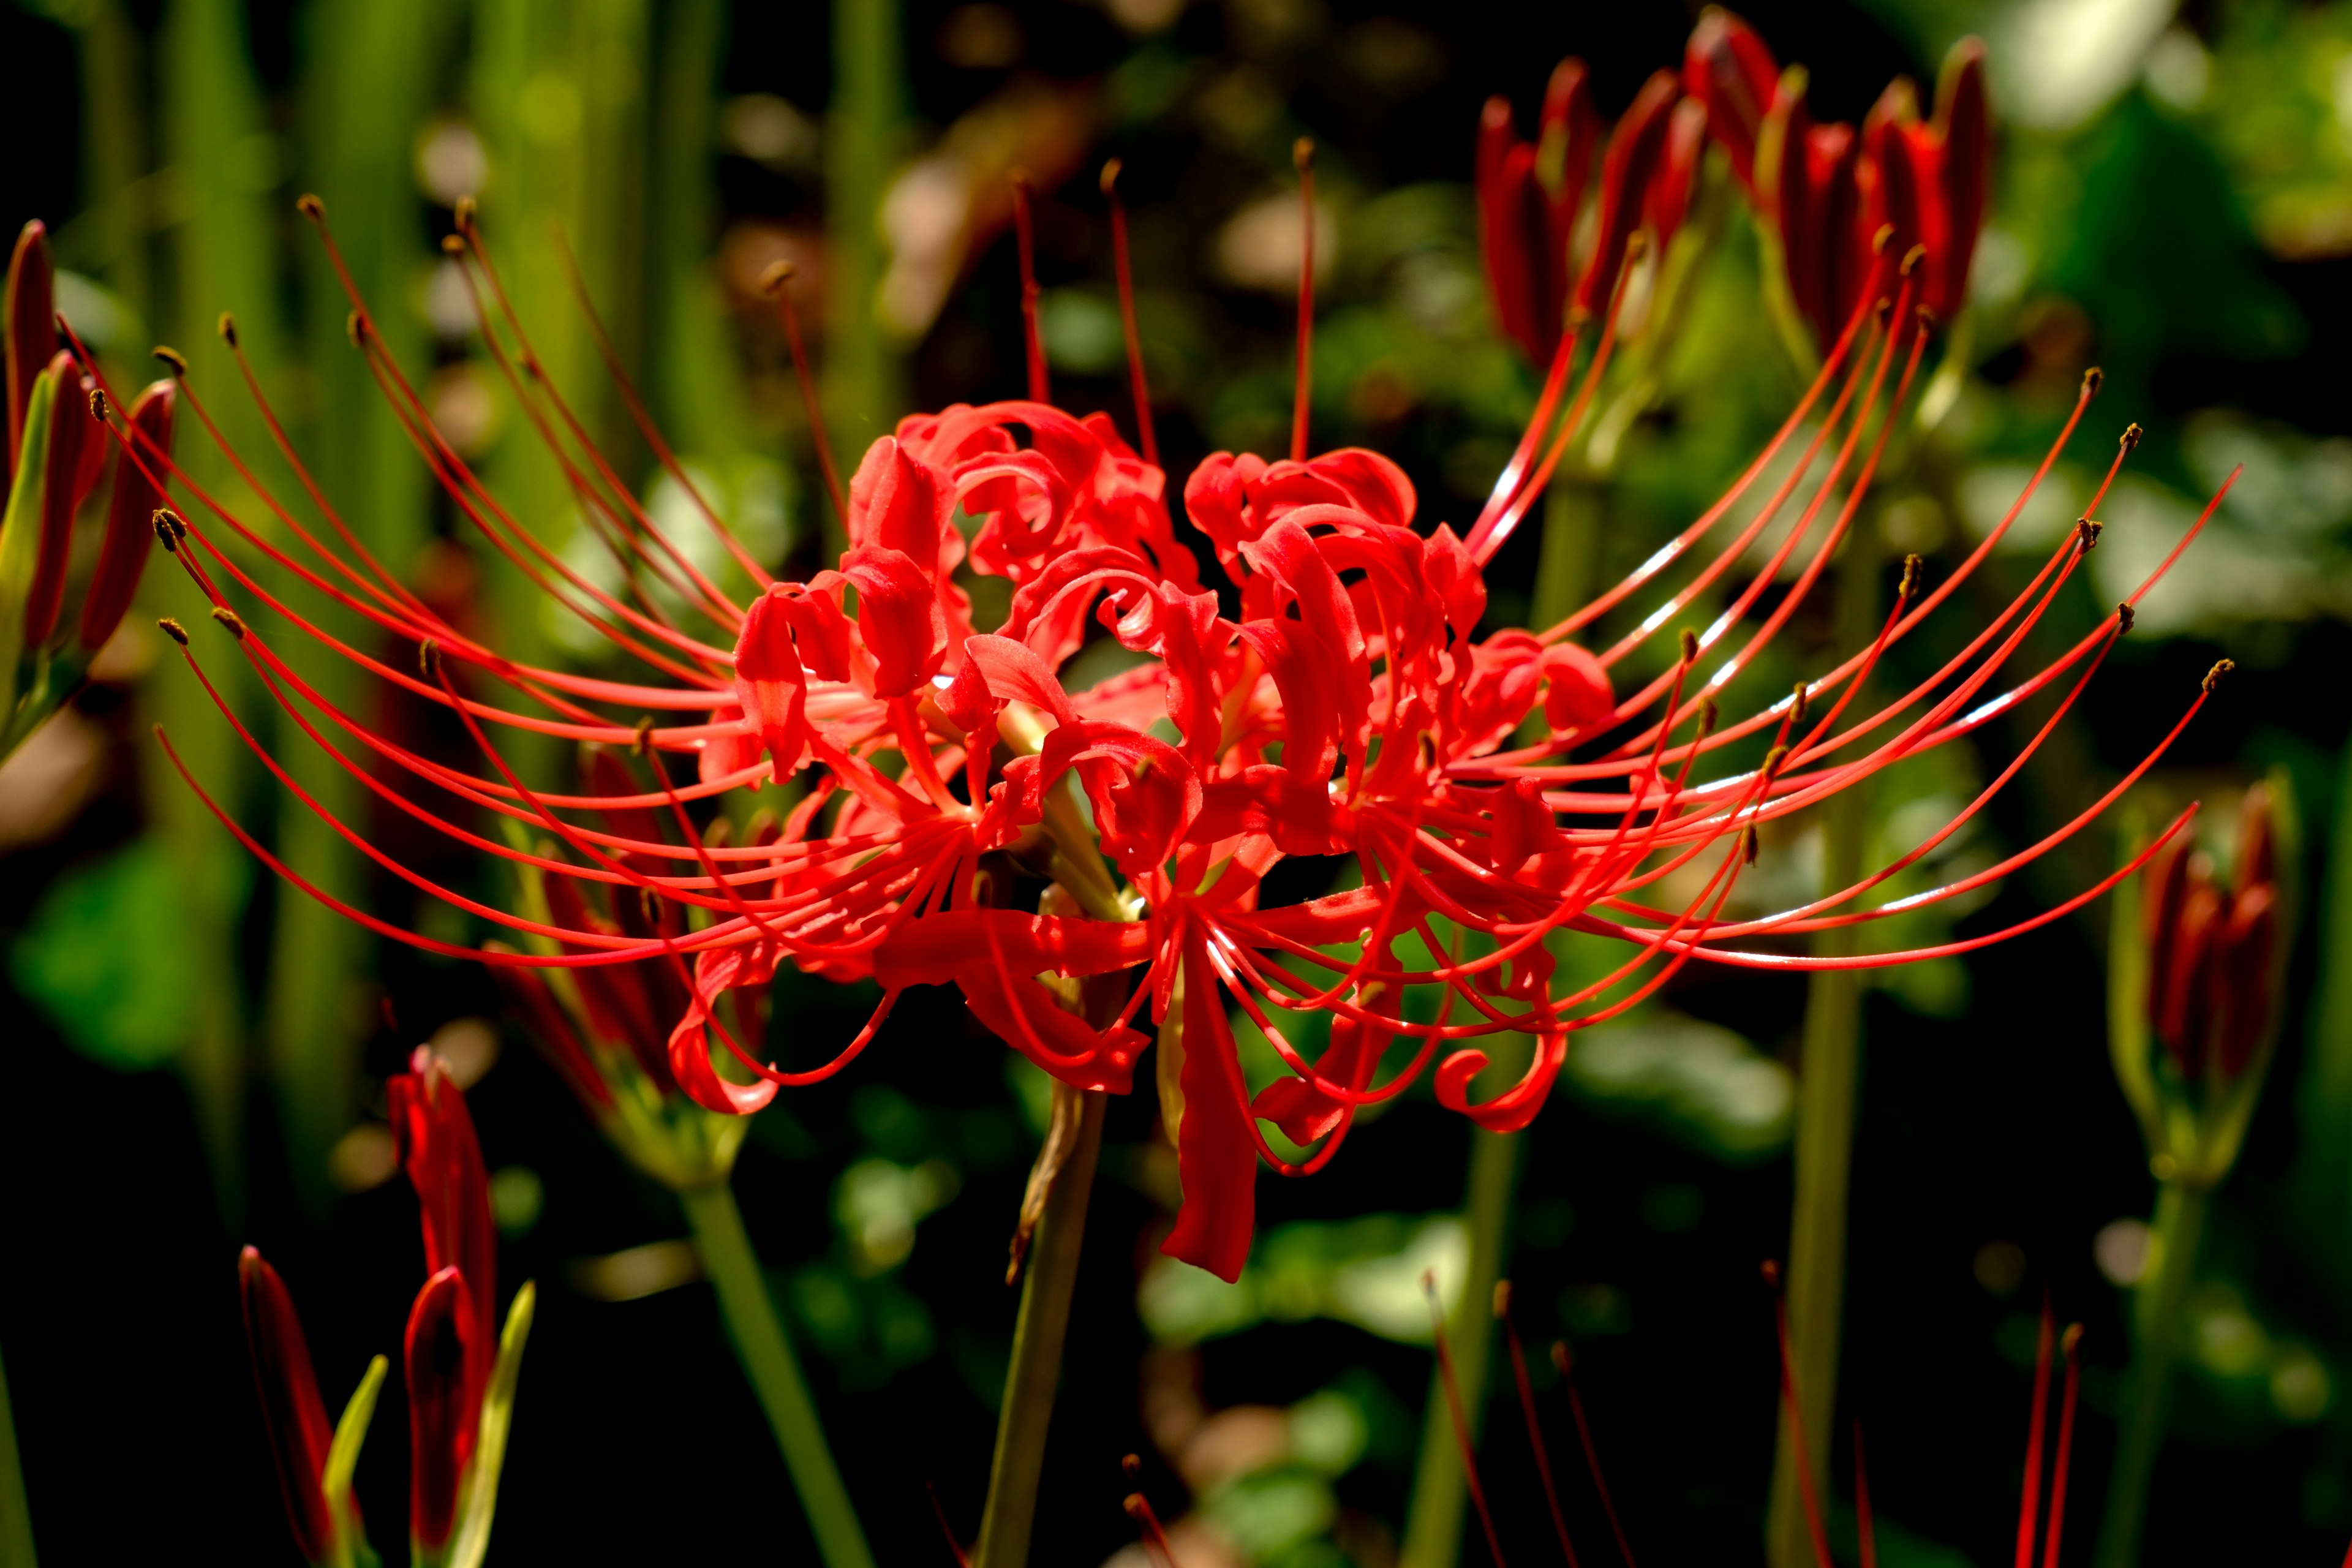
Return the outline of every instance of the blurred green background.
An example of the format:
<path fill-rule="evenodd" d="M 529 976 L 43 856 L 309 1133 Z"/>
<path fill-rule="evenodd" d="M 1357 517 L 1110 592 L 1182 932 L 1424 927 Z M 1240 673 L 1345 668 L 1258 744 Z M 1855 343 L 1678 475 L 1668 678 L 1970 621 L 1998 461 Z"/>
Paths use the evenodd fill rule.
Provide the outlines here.
<path fill-rule="evenodd" d="M 535 657 L 593 663 L 433 489 L 345 340 L 341 299 L 292 199 L 315 191 L 394 353 L 519 517 L 594 563 L 555 471 L 482 358 L 461 279 L 438 242 L 470 193 L 550 373 L 658 515 L 688 505 L 625 423 L 565 282 L 560 233 L 620 353 L 699 486 L 770 563 L 810 565 L 826 528 L 791 369 L 756 280 L 788 258 L 801 268 L 835 441 L 846 457 L 902 413 L 1023 384 L 1007 175 L 1035 179 L 1045 337 L 1058 399 L 1129 424 L 1097 168 L 1124 159 L 1144 340 L 1171 472 L 1205 453 L 1283 445 L 1290 405 L 1291 141 L 1318 142 L 1318 443 L 1374 445 L 1406 465 L 1432 521 L 1474 514 L 1532 401 L 1533 377 L 1488 328 L 1468 176 L 1481 101 L 1507 92 L 1530 120 L 1545 78 L 1571 51 L 1614 114 L 1652 69 L 1676 65 L 1695 11 L 1670 5 L 1555 10 L 1348 0 L 753 5 L 719 0 L 21 0 L 0 11 L 0 220 L 50 224 L 63 309 L 121 376 L 141 379 L 151 344 L 189 357 L 192 385 L 273 490 L 289 491 L 215 331 L 227 310 L 296 441 L 359 534 L 436 602 Z M 460 941 L 467 922 L 364 870 L 249 761 L 157 637 L 121 640 L 102 680 L 0 773 L 0 1331 L 40 1548 L 58 1563 L 187 1553 L 291 1561 L 244 1362 L 229 1264 L 241 1241 L 260 1243 L 302 1300 L 331 1400 L 395 1341 L 418 1268 L 411 1198 L 392 1175 L 380 1080 L 432 1039 L 475 1083 L 510 1277 L 547 1291 L 525 1379 L 498 1535 L 504 1558 L 805 1558 L 804 1531 L 663 1193 L 627 1175 L 509 1031 L 493 989 L 474 972 L 387 947 L 273 886 L 161 765 L 158 721 L 242 820 L 309 874 L 398 921 Z M 2352 5 L 2161 0 L 1892 1 L 1746 7 L 1825 118 L 1858 119 L 1888 79 L 1931 75 L 1949 43 L 1981 33 L 1999 111 L 1997 198 L 1950 340 L 1966 373 L 1866 525 L 1889 556 L 1951 561 L 1997 521 L 2094 363 L 2108 374 L 2078 447 L 1996 559 L 1968 616 L 1979 623 L 2074 520 L 2129 420 L 2148 436 L 2079 588 L 2035 635 L 2045 656 L 2137 582 L 2235 464 L 2248 466 L 2188 565 L 2145 605 L 2080 715 L 1927 881 L 1947 880 L 2039 838 L 2142 753 L 2226 652 L 2242 673 L 2144 793 L 2226 804 L 2283 766 L 2308 827 L 2294 1007 L 2192 1305 L 2193 1344 L 2159 1474 L 2147 1562 L 2329 1562 L 2352 1527 Z M 2151 1185 L 2103 1044 L 2104 932 L 2095 914 L 1959 961 L 1891 972 L 1874 984 L 1859 1140 L 1842 1408 L 1868 1427 L 1884 1562 L 2000 1561 L 2011 1533 L 2043 1292 L 2088 1328 L 2074 1550 L 2087 1557 Z M 1132 1550 L 1121 1455 L 1138 1453 L 1189 1567 L 1392 1563 L 1427 1380 L 1424 1267 L 1459 1273 L 1466 1134 L 1423 1096 L 1368 1122 L 1330 1172 L 1263 1187 L 1259 1254 L 1239 1287 L 1150 1261 L 1173 1175 L 1145 1100 L 1115 1106 L 1039 1524 L 1039 1561 L 1092 1564 Z M 1803 988 L 1782 977 L 1693 972 L 1653 1006 L 1579 1041 L 1563 1090 L 1529 1134 L 1512 1267 L 1533 1337 L 1565 1335 L 1635 1550 L 1653 1561 L 1750 1562 L 1775 1416 L 1769 1308 L 1754 1270 L 1786 1247 L 1792 1062 Z M 901 1007 L 889 1036 L 841 1079 L 758 1118 L 739 1184 L 756 1240 L 791 1306 L 837 1449 L 883 1562 L 946 1561 L 923 1495 L 968 1533 L 976 1520 L 1014 1303 L 994 1282 L 1042 1114 L 1037 1089 L 943 999 Z M 1588 583 L 1624 571 L 1705 505 L 1800 389 L 1759 304 L 1755 239 L 1715 174 L 1702 209 L 1719 228 L 1657 395 L 1615 444 Z M 2004 720 L 1980 752 L 1905 765 L 1880 786 L 1870 829 L 1881 854 L 1915 844 L 2031 731 Z M 2095 878 L 2118 847 L 2106 825 L 1976 906 L 1891 942 L 2013 921 Z M 236 693 L 308 784 L 403 857 L 463 885 L 481 879 L 399 824 L 273 727 L 257 692 Z M 1487 1446 L 1507 1545 L 1549 1552 L 1531 1459 L 1507 1409 Z M 305 670 L 381 729 L 428 747 L 464 744 L 323 658 Z M 1776 840 L 1746 895 L 1759 910 L 1810 894 L 1817 836 Z M 400 1517 L 404 1448 L 383 1415 L 359 1476 L 366 1506 Z M 1834 629 L 1818 616 L 1753 679 L 1767 697 L 1825 661 Z M 854 1029 L 867 1003 L 789 980 L 793 1028 Z M 1527 613 L 1534 531 L 1491 573 L 1496 625 Z M 183 460 L 233 506 L 257 498 L 184 426 Z M 142 592 L 147 613 L 195 617 L 193 594 L 159 565 Z M 1570 1521 L 1589 1555 L 1608 1541 L 1590 1491 L 1571 1486 Z M 1900 670 L 1931 669 L 1948 645 L 1904 648 Z"/>

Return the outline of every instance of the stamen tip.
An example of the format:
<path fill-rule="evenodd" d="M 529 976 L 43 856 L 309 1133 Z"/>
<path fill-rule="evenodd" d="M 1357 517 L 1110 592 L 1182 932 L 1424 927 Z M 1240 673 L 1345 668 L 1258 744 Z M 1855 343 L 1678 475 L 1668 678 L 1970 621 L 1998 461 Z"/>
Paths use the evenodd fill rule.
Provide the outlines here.
<path fill-rule="evenodd" d="M 1512 1297 L 1512 1287 L 1509 1279 L 1501 1279 L 1496 1282 L 1494 1288 L 1492 1299 L 1492 1309 L 1494 1316 L 1499 1321 L 1508 1317 Z"/>
<path fill-rule="evenodd" d="M 229 631 L 233 637 L 241 641 L 247 637 L 247 626 L 235 611 L 225 605 L 214 605 L 210 612 L 213 618 Z"/>
<path fill-rule="evenodd" d="M 363 348 L 371 331 L 367 319 L 362 312 L 355 310 L 348 313 L 346 324 L 347 334 L 354 348 Z"/>
<path fill-rule="evenodd" d="M 179 351 L 167 345 L 158 345 L 151 351 L 152 357 L 165 365 L 175 378 L 184 378 L 188 370 L 188 362 Z"/>
<path fill-rule="evenodd" d="M 2087 368 L 2084 374 L 2082 384 L 2083 390 L 2085 395 L 2095 395 L 2102 388 L 2105 377 L 2103 369 L 2096 366 Z"/>
<path fill-rule="evenodd" d="M 102 423 L 109 421 L 109 406 L 104 391 L 100 388 L 93 388 L 89 395 L 89 406 L 92 417 Z"/>
<path fill-rule="evenodd" d="M 2075 531 L 2080 549 L 2086 553 L 2096 546 L 2104 526 L 2100 521 L 2087 518 L 2078 519 Z"/>
<path fill-rule="evenodd" d="M 460 234 L 469 234 L 475 222 L 478 209 L 477 197 L 471 194 L 460 195 L 455 204 L 453 211 L 453 222 Z"/>
<path fill-rule="evenodd" d="M 797 275 L 797 266 L 790 259 L 781 259 L 772 263 L 762 271 L 758 281 L 762 292 L 772 297 L 779 295 Z"/>
<path fill-rule="evenodd" d="M 1295 167 L 1302 174 L 1311 171 L 1314 163 L 1315 144 L 1311 137 L 1301 136 L 1294 141 L 1292 153 Z"/>
<path fill-rule="evenodd" d="M 1871 244 L 1873 255 L 1884 255 L 1895 236 L 1895 227 L 1891 222 L 1881 225 L 1873 235 Z"/>
<path fill-rule="evenodd" d="M 1898 586 L 1898 602 L 1906 602 L 1916 593 L 1924 566 L 1923 558 L 1916 553 L 1908 553 L 1904 558 L 1903 572 Z"/>
<path fill-rule="evenodd" d="M 1696 661 L 1700 651 L 1698 637 L 1688 628 L 1683 628 L 1678 635 L 1678 643 L 1681 663 L 1686 666 Z"/>
<path fill-rule="evenodd" d="M 1139 1477 L 1141 1468 L 1141 1462 L 1139 1455 L 1129 1452 L 1122 1458 L 1121 1464 L 1124 1473 L 1131 1479 Z"/>
<path fill-rule="evenodd" d="M 441 242 L 441 248 L 445 255 L 454 258 L 463 255 L 466 247 L 462 237 L 455 233 L 443 236 Z"/>
<path fill-rule="evenodd" d="M 1117 184 L 1123 168 L 1122 160 L 1112 158 L 1105 162 L 1099 175 L 1099 187 L 1104 196 L 1115 195 Z"/>
<path fill-rule="evenodd" d="M 655 724 L 651 716 L 641 716 L 635 729 L 635 745 L 640 755 L 649 762 L 657 763 L 654 737 Z"/>
<path fill-rule="evenodd" d="M 2062 1337 L 2061 1345 L 2062 1354 L 2070 1359 L 2074 1356 L 2084 1331 L 2084 1326 L 2078 1321 L 2068 1325 Z"/>
<path fill-rule="evenodd" d="M 158 508 L 151 514 L 151 525 L 166 552 L 175 553 L 178 540 L 184 527 L 168 508 Z"/>
<path fill-rule="evenodd" d="M 1758 862 L 1760 852 L 1759 836 L 1755 826 L 1751 825 L 1743 830 L 1741 847 L 1744 865 L 1752 868 Z"/>
<path fill-rule="evenodd" d="M 2233 660 L 2225 658 L 2217 661 L 2204 678 L 2201 685 L 2204 691 L 2210 694 L 2217 690 L 2223 679 L 2232 673 L 2236 668 Z"/>
<path fill-rule="evenodd" d="M 322 200 L 314 194 L 305 193 L 298 198 L 296 205 L 299 212 L 308 220 L 317 226 L 325 222 L 325 210 Z"/>
<path fill-rule="evenodd" d="M 217 326 L 218 333 L 226 344 L 234 350 L 239 346 L 236 328 L 232 313 L 224 310 L 218 318 Z"/>
<path fill-rule="evenodd" d="M 156 623 L 159 629 L 184 647 L 188 646 L 189 638 L 184 627 L 173 617 L 159 617 Z"/>
<path fill-rule="evenodd" d="M 2116 612 L 2119 625 L 2119 634 L 2128 634 L 2133 628 L 2136 622 L 2136 612 L 2134 606 L 2127 600 L 2117 604 Z"/>
<path fill-rule="evenodd" d="M 2145 436 L 2143 428 L 2137 422 L 2128 424 L 2121 437 L 2119 444 L 2124 451 L 2128 452 L 2134 450 Z M 2100 373 L 2094 371 L 2092 374 L 2095 375 Z"/>
<path fill-rule="evenodd" d="M 1550 1358 L 1555 1367 L 1563 1377 L 1570 1375 L 1573 1365 L 1573 1354 L 1565 1340 L 1555 1340 L 1549 1349 Z"/>
<path fill-rule="evenodd" d="M 1774 1259 L 1765 1259 L 1760 1266 L 1760 1275 L 1767 1288 L 1776 1292 L 1780 1290 L 1781 1284 L 1781 1270 L 1780 1263 Z"/>
<path fill-rule="evenodd" d="M 1905 255 L 1899 266 L 1899 276 L 1909 278 L 1927 256 L 1927 248 L 1924 244 L 1915 244 Z"/>
<path fill-rule="evenodd" d="M 1792 727 L 1802 724 L 1807 715 L 1810 700 L 1810 687 L 1802 681 L 1796 683 L 1793 691 L 1793 703 L 1790 722 Z"/>
<path fill-rule="evenodd" d="M 434 679 L 437 677 L 440 657 L 437 642 L 434 639 L 426 638 L 420 642 L 418 647 L 418 661 L 421 673 L 427 679 Z"/>

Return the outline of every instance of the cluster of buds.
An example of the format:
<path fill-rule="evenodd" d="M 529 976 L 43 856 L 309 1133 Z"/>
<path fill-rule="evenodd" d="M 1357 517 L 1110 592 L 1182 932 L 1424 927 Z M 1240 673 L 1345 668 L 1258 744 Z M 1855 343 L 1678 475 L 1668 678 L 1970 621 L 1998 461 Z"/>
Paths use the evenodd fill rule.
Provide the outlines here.
<path fill-rule="evenodd" d="M 399 1158 L 419 1198 L 428 1278 L 413 1304 L 403 1345 L 411 1440 L 410 1562 L 425 1568 L 478 1568 L 487 1551 L 522 1350 L 531 1321 L 535 1291 L 528 1281 L 517 1291 L 501 1332 L 495 1311 L 496 1242 L 482 1156 L 461 1092 L 438 1058 L 420 1048 L 409 1072 L 390 1079 L 386 1089 Z M 337 1424 L 330 1427 L 301 1324 L 286 1285 L 256 1248 L 247 1246 L 239 1259 L 239 1282 L 256 1380 L 293 1536 L 306 1561 L 322 1568 L 351 1568 L 375 1562 L 352 1489 L 352 1474 L 389 1363 L 377 1355 Z"/>
<path fill-rule="evenodd" d="M 1549 365 L 1575 325 L 1602 311 L 1638 256 L 1664 258 L 1692 209 L 1708 142 L 1717 145 L 1767 233 L 1775 301 L 1809 328 L 1808 359 L 1828 345 L 1872 289 L 1882 255 L 1916 258 L 1922 276 L 1909 308 L 1926 321 L 1948 320 L 1964 300 L 1968 269 L 1984 212 L 1990 142 L 1981 45 L 1971 37 L 1953 47 L 1938 81 L 1932 119 L 1921 121 L 1916 88 L 1904 77 L 1889 85 L 1860 128 L 1812 122 L 1802 67 L 1780 68 L 1765 42 L 1736 15 L 1709 6 L 1688 37 L 1682 73 L 1657 70 L 1605 136 L 1583 61 L 1565 58 L 1550 77 L 1534 143 L 1518 141 L 1508 100 L 1489 99 L 1481 120 L 1476 181 L 1490 300 L 1500 330 L 1538 366 Z"/>
<path fill-rule="evenodd" d="M 2114 939 L 2110 1035 L 2119 1079 L 2141 1122 L 2158 1177 L 2207 1188 L 2221 1182 L 2233 1163 L 2263 1081 L 2281 1016 L 2285 962 L 2283 874 L 2293 860 L 2294 830 L 2285 788 L 2274 780 L 2249 787 L 2241 806 L 2230 878 L 2222 881 L 2210 855 L 2184 837 L 2167 845 L 2150 861 L 2133 899 L 2118 904 Z"/>
<path fill-rule="evenodd" d="M 1824 345 L 1869 291 L 1876 256 L 1883 250 L 1905 258 L 1919 247 L 1921 279 L 1913 308 L 1928 321 L 1949 320 L 1964 302 L 1969 272 L 1985 210 L 1990 159 L 1990 125 L 1982 43 L 1970 37 L 1952 46 L 1939 72 L 1931 118 L 1921 120 L 1918 89 L 1906 76 L 1890 82 L 1860 126 L 1814 123 L 1806 105 L 1807 75 L 1800 65 L 1780 69 L 1768 46 L 1735 15 L 1710 7 L 1689 37 L 1684 71 L 1686 89 L 1707 106 L 1707 121 L 1772 242 L 1777 288 Z"/>
<path fill-rule="evenodd" d="M 73 694 L 129 608 L 145 562 L 152 531 L 162 528 L 176 388 L 170 379 L 148 386 L 121 415 L 102 389 L 91 360 L 54 308 L 54 270 L 44 226 L 36 220 L 24 228 L 12 253 L 5 286 L 6 447 L 0 463 L 7 486 L 0 534 L 0 757 L 10 752 Z M 89 504 L 110 475 L 111 488 L 104 509 Z"/>

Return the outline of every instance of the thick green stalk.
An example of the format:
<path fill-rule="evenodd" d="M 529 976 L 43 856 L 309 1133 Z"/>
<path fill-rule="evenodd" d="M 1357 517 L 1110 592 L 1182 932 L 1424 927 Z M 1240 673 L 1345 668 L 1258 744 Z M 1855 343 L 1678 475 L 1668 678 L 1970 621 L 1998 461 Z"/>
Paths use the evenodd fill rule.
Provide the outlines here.
<path fill-rule="evenodd" d="M 793 1352 L 730 1186 L 724 1181 L 682 1190 L 680 1198 L 707 1274 L 714 1285 L 730 1337 L 773 1430 L 825 1568 L 872 1568 L 874 1560 L 823 1432 L 812 1395 Z"/>
<path fill-rule="evenodd" d="M 1510 1220 L 1520 1167 L 1520 1136 L 1474 1129 L 1465 1201 L 1470 1235 L 1468 1268 L 1462 1295 L 1445 1328 L 1472 1444 L 1479 1439 L 1496 1332 L 1491 1301 L 1507 1255 Z M 1460 1559 L 1467 1497 L 1466 1478 L 1438 1373 L 1433 1372 L 1401 1563 L 1404 1568 L 1452 1568 Z"/>
<path fill-rule="evenodd" d="M 1839 1368 L 1850 1178 L 1861 1067 L 1863 985 L 1856 971 L 1824 970 L 1811 976 L 1801 1059 L 1790 1241 L 1785 1278 L 1790 1359 L 1810 1466 L 1817 1485 L 1827 1489 Z M 1780 1421 L 1767 1525 L 1768 1560 L 1772 1568 L 1813 1568 L 1812 1548 L 1803 1502 L 1794 1423 L 1784 1414 Z M 1824 891 L 1850 886 L 1860 877 L 1868 786 L 1855 784 L 1822 806 Z M 1842 647 L 1866 644 L 1874 629 L 1877 554 L 1858 537 L 1849 542 L 1838 576 Z M 1821 932 L 1815 950 L 1825 957 L 1855 952 L 1853 927 Z"/>
<path fill-rule="evenodd" d="M 973 1559 L 977 1568 L 1024 1568 L 1028 1562 L 1036 1496 L 1055 1394 L 1107 1104 L 1103 1092 L 1084 1093 L 1076 1141 L 1053 1183 L 1029 1250 L 978 1547 Z"/>
<path fill-rule="evenodd" d="M 897 365 L 877 314 L 877 299 L 885 260 L 879 226 L 881 205 L 905 112 L 904 19 L 901 0 L 833 0 L 835 89 L 826 133 L 827 268 L 828 322 L 823 398 L 836 458 L 847 474 L 871 441 L 888 431 L 900 397 Z M 833 560 L 845 545 L 840 521 L 827 514 L 826 560 Z"/>
<path fill-rule="evenodd" d="M 4 1367 L 0 1367 L 0 1568 L 36 1568 L 37 1560 L 28 1506 Z"/>
<path fill-rule="evenodd" d="M 2210 1189 L 2180 1182 L 2166 1182 L 2160 1189 L 2151 1239 L 2153 1268 L 2142 1276 L 2134 1302 L 2135 1349 L 2118 1417 L 2118 1444 L 2096 1559 L 2099 1568 L 2132 1568 L 2138 1562 L 2142 1531 L 2156 1461 L 2162 1446 L 2169 1377 L 2179 1350 L 2184 1314 L 2210 1199 Z"/>
<path fill-rule="evenodd" d="M 2352 1214 L 2352 746 L 2347 748 L 2340 766 L 2337 802 L 2330 837 L 2326 880 L 2319 898 L 2321 956 L 2307 1058 L 2297 1102 L 2304 1132 L 2295 1174 L 2296 1196 L 2307 1222 L 2304 1232 L 2319 1243 L 2311 1249 L 2334 1280 L 2340 1295 L 2352 1300 L 2352 1260 L 2336 1242 Z"/>
<path fill-rule="evenodd" d="M 1531 629 L 1540 632 L 1571 614 L 1586 598 L 1593 574 L 1601 529 L 1601 494 L 1592 487 L 1564 475 L 1556 478 L 1546 491 L 1542 519 L 1542 537 L 1529 618 Z"/>
<path fill-rule="evenodd" d="M 152 309 L 147 251 L 148 230 L 140 178 L 146 163 L 146 95 L 143 85 L 142 41 L 121 0 L 100 0 L 76 14 L 77 51 L 83 98 L 85 214 L 71 226 L 76 263 L 93 267 L 144 323 Z M 143 352 L 144 344 L 120 342 L 104 347 L 126 359 Z"/>

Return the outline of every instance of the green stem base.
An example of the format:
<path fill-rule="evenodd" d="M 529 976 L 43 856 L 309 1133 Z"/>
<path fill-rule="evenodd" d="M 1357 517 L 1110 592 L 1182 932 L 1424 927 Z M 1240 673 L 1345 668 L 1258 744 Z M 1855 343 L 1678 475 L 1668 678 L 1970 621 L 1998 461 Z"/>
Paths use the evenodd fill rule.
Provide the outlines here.
<path fill-rule="evenodd" d="M 824 1436 L 811 1394 L 793 1352 L 730 1186 L 721 1183 L 684 1190 L 679 1195 L 706 1271 L 717 1291 L 721 1313 L 740 1362 L 772 1428 L 826 1568 L 873 1568 L 874 1560 Z"/>
<path fill-rule="evenodd" d="M 973 1561 L 977 1568 L 1025 1568 L 1029 1556 L 1037 1491 L 1056 1390 L 1088 1205 L 1099 1152 L 1108 1098 L 1100 1091 L 1085 1092 L 1076 1143 L 1056 1175 L 1034 1235 L 1025 1273 L 980 1536 Z"/>
<path fill-rule="evenodd" d="M 2133 1568 L 2138 1560 L 2145 1515 L 2166 1423 L 2166 1397 L 2210 1197 L 2208 1190 L 2172 1181 L 2160 1188 L 2152 1240 L 2158 1252 L 2153 1275 L 2143 1279 L 2134 1307 L 2136 1343 L 2119 1415 L 2118 1444 L 2096 1559 L 2099 1568 Z"/>

